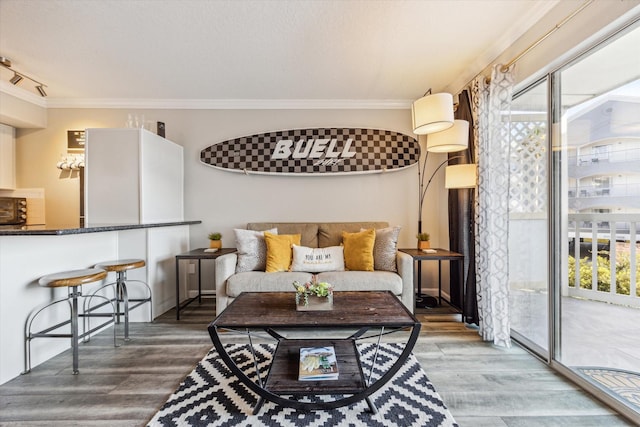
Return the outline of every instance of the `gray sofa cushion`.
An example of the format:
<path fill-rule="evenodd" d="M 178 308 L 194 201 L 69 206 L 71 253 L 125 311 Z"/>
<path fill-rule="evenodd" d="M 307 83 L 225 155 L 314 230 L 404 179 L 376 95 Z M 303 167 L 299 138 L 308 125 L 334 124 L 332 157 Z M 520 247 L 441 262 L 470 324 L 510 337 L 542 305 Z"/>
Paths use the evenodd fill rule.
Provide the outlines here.
<path fill-rule="evenodd" d="M 318 225 L 314 223 L 249 223 L 246 229 L 251 230 L 262 231 L 273 228 L 278 228 L 278 235 L 287 234 L 300 234 L 301 238 L 300 245 L 315 248 L 319 247 L 318 244 Z"/>
<path fill-rule="evenodd" d="M 292 284 L 295 281 L 302 283 L 310 281 L 313 274 L 305 272 L 279 272 L 269 273 L 254 271 L 247 272 L 237 273 L 228 278 L 226 288 L 227 296 L 234 298 L 238 296 L 242 292 L 291 292 L 293 299 L 294 291 Z"/>
<path fill-rule="evenodd" d="M 388 227 L 388 222 L 361 222 L 357 223 L 351 222 L 337 222 L 335 223 L 319 223 L 318 238 L 318 247 L 337 246 L 342 244 L 342 232 L 344 231 L 353 233 L 354 232 L 359 232 L 361 228 L 368 229 L 372 228 L 376 229 Z"/>
<path fill-rule="evenodd" d="M 385 271 L 343 271 L 341 272 L 324 272 L 318 274 L 318 281 L 322 281 L 327 282 L 333 285 L 336 292 L 347 290 L 352 291 L 381 291 L 388 290 L 397 295 L 402 294 L 403 286 L 403 282 L 401 277 L 397 273 Z"/>

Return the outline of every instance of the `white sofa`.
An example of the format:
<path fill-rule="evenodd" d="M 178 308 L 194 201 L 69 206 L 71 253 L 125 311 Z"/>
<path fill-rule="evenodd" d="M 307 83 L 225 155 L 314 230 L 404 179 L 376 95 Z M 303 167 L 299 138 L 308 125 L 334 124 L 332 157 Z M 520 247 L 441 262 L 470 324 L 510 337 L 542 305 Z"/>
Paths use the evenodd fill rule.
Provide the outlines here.
<path fill-rule="evenodd" d="M 282 291 L 293 292 L 292 284 L 295 280 L 303 284 L 311 279 L 313 274 L 299 271 L 281 272 L 248 271 L 236 273 L 238 257 L 237 252 L 218 257 L 215 261 L 216 312 L 218 316 L 241 292 L 275 292 Z M 411 312 L 413 312 L 414 299 L 413 278 L 413 259 L 408 255 L 397 250 L 396 255 L 397 272 L 389 271 L 330 271 L 318 273 L 318 280 L 331 283 L 336 291 L 379 290 L 388 290 L 394 293 Z M 301 234 L 301 246 L 316 248 L 339 246 L 342 242 L 342 232 L 358 232 L 362 229 L 381 229 L 389 227 L 387 222 L 293 223 L 248 223 L 247 230 L 262 231 L 277 228 L 277 234 Z"/>

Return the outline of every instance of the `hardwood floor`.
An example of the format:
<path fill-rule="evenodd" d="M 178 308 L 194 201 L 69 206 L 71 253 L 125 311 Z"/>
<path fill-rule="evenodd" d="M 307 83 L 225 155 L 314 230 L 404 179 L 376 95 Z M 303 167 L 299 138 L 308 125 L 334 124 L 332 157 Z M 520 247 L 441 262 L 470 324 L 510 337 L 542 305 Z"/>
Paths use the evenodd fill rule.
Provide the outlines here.
<path fill-rule="evenodd" d="M 67 351 L 37 367 L 29 374 L 18 377 L 0 387 L 0 426 L 143 426 L 212 346 L 206 327 L 216 312 L 212 301 L 205 299 L 202 305 L 194 303 L 181 312 L 181 320 L 177 323 L 174 311 L 169 311 L 152 322 L 131 324 L 131 340 L 114 349 L 108 330 L 80 347 L 80 375 L 71 375 L 71 352 Z M 418 313 L 424 327 L 414 352 L 430 379 L 457 421 L 462 427 L 509 426 L 517 427 L 534 426 L 624 426 L 633 425 L 552 371 L 544 364 L 516 345 L 510 349 L 497 348 L 480 340 L 476 330 L 455 321 L 454 316 L 436 311 Z"/>

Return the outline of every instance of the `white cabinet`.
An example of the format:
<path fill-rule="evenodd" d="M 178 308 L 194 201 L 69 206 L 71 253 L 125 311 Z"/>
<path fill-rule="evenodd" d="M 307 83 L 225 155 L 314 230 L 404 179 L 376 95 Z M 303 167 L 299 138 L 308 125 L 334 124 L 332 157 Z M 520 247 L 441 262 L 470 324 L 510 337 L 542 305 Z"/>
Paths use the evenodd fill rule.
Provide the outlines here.
<path fill-rule="evenodd" d="M 16 185 L 15 156 L 15 128 L 2 124 L 0 124 L 0 189 L 15 189 Z"/>
<path fill-rule="evenodd" d="M 184 220 L 184 194 L 183 183 L 184 177 L 183 147 L 144 129 L 87 129 L 85 135 L 85 225 L 118 224 L 141 224 L 178 221 Z"/>

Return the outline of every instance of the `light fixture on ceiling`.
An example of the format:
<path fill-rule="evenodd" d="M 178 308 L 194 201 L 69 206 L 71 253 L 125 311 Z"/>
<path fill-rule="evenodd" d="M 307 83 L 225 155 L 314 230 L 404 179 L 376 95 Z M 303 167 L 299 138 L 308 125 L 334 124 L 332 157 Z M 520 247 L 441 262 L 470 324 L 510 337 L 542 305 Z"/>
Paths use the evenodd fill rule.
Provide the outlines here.
<path fill-rule="evenodd" d="M 25 79 L 29 80 L 35 84 L 35 88 L 42 97 L 46 97 L 47 94 L 44 88 L 48 86 L 45 84 L 21 72 L 17 71 L 12 68 L 12 63 L 10 59 L 6 57 L 0 56 L 0 66 L 1 66 L 13 72 L 14 73 L 13 77 L 9 80 L 13 85 L 17 85 L 21 80 Z"/>
<path fill-rule="evenodd" d="M 10 83 L 14 85 L 17 85 L 23 78 L 22 76 L 14 72 L 14 76 L 10 79 Z"/>
<path fill-rule="evenodd" d="M 423 97 L 413 102 L 412 107 L 413 133 L 420 135 L 430 134 L 448 129 L 453 126 L 454 120 L 453 97 L 450 93 L 443 93 L 431 94 L 431 88 Z"/>

